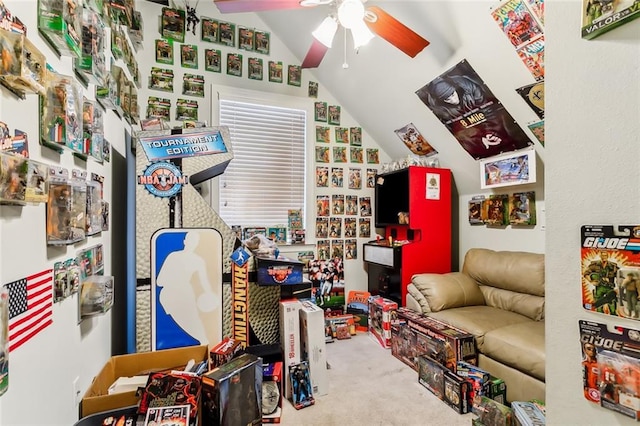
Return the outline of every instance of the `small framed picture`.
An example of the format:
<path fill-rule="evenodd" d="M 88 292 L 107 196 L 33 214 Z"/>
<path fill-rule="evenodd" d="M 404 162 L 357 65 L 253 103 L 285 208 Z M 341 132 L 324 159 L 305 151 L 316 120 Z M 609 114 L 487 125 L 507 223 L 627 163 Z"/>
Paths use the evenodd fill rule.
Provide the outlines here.
<path fill-rule="evenodd" d="M 366 179 L 367 177 L 366 183 L 366 187 L 369 188 L 375 188 L 375 178 L 377 174 L 377 169 L 375 169 L 367 168 L 366 172 L 367 174 Z"/>
<path fill-rule="evenodd" d="M 238 26 L 238 38 L 239 46 L 238 44 L 239 49 L 250 51 L 254 51 L 254 29 L 243 26 Z"/>
<path fill-rule="evenodd" d="M 350 147 L 350 162 L 355 163 L 363 163 L 363 149 L 359 147 Z"/>
<path fill-rule="evenodd" d="M 340 125 L 341 106 L 332 105 L 328 107 L 328 123 L 334 125 Z"/>
<path fill-rule="evenodd" d="M 269 61 L 269 82 L 282 83 L 283 81 L 283 66 L 282 62 Z"/>
<path fill-rule="evenodd" d="M 288 77 L 287 84 L 293 86 L 300 87 L 301 85 L 302 74 L 302 70 L 301 66 L 295 65 L 289 65 L 288 68 Z"/>
<path fill-rule="evenodd" d="M 243 70 L 243 57 L 241 54 L 229 53 L 227 55 L 227 75 L 239 76 L 238 77 L 242 76 Z"/>
<path fill-rule="evenodd" d="M 370 164 L 379 164 L 379 150 L 377 149 L 372 149 L 368 148 L 366 149 L 367 163 Z"/>
<path fill-rule="evenodd" d="M 348 143 L 349 135 L 349 130 L 348 128 L 340 127 L 335 127 L 335 138 L 337 143 L 342 143 L 346 144 Z"/>
<path fill-rule="evenodd" d="M 219 24 L 219 43 L 231 47 L 235 47 L 236 33 L 236 25 L 232 23 L 228 22 L 224 22 L 220 21 Z"/>
<path fill-rule="evenodd" d="M 185 68 L 198 69 L 198 45 L 190 45 L 182 44 L 181 47 L 181 66 Z"/>
<path fill-rule="evenodd" d="M 205 80 L 203 75 L 188 74 L 184 74 L 183 79 L 183 89 L 182 94 L 192 96 L 204 97 L 204 84 Z"/>
<path fill-rule="evenodd" d="M 248 78 L 255 80 L 263 80 L 263 60 L 260 58 L 248 58 Z"/>
<path fill-rule="evenodd" d="M 314 115 L 315 121 L 320 122 L 327 122 L 327 103 L 325 102 L 315 102 L 314 105 Z"/>
<path fill-rule="evenodd" d="M 308 97 L 313 98 L 317 98 L 318 96 L 318 83 L 314 81 L 309 81 L 308 90 Z"/>
<path fill-rule="evenodd" d="M 326 126 L 316 126 L 316 142 L 325 143 L 330 143 L 330 127 Z"/>
<path fill-rule="evenodd" d="M 160 39 L 156 39 L 155 44 L 156 62 L 160 63 L 165 64 L 173 65 L 174 61 L 174 57 L 173 42 L 170 40 Z"/>
<path fill-rule="evenodd" d="M 316 168 L 316 187 L 328 187 L 328 175 L 329 171 L 327 166 L 319 166 L 317 167 Z"/>
<path fill-rule="evenodd" d="M 361 127 L 351 127 L 349 131 L 349 137 L 350 145 L 355 146 L 361 146 L 362 144 L 362 131 Z"/>
<path fill-rule="evenodd" d="M 336 188 L 342 188 L 343 186 L 343 176 L 344 172 L 342 167 L 333 167 L 331 170 L 331 187 Z M 357 205 L 357 201 L 356 199 L 356 203 Z"/>
<path fill-rule="evenodd" d="M 205 70 L 208 71 L 220 73 L 221 71 L 221 50 L 211 49 L 205 49 Z"/>
<path fill-rule="evenodd" d="M 333 147 L 333 161 L 337 163 L 346 163 L 347 161 L 346 148 L 344 147 Z"/>
<path fill-rule="evenodd" d="M 536 166 L 535 149 L 528 149 L 522 151 L 512 152 L 489 158 L 480 160 L 481 189 L 483 189 L 525 184 L 536 183 Z"/>
<path fill-rule="evenodd" d="M 256 52 L 268 55 L 270 52 L 270 33 L 265 31 L 255 30 L 254 33 L 254 48 Z"/>
<path fill-rule="evenodd" d="M 200 18 L 202 22 L 201 35 L 201 40 L 209 42 L 218 43 L 219 41 L 219 21 L 217 20 L 205 17 Z"/>

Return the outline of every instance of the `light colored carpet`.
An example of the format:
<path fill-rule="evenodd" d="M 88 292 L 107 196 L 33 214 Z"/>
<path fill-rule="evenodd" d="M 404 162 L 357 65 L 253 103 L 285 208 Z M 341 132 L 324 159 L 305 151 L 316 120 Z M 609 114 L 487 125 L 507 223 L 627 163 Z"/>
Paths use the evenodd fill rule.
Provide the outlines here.
<path fill-rule="evenodd" d="M 283 401 L 282 426 L 331 425 L 365 426 L 378 425 L 396 425 L 400 426 L 425 425 L 469 426 L 475 416 L 471 414 L 458 414 L 418 383 L 418 373 L 392 355 L 390 349 L 384 349 L 366 333 L 360 333 L 347 340 L 338 340 L 327 344 L 327 358 L 331 368 L 328 372 L 330 384 L 328 395 L 316 397 L 315 405 L 297 411 L 289 401 Z"/>

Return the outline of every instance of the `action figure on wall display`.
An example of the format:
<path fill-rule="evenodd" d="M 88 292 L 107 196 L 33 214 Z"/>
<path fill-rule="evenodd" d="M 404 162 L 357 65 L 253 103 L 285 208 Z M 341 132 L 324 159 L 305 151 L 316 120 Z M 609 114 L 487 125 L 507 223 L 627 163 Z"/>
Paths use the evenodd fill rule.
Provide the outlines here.
<path fill-rule="evenodd" d="M 186 31 L 191 30 L 193 35 L 196 35 L 196 25 L 200 22 L 200 18 L 197 17 L 196 13 L 196 9 L 198 5 L 199 0 L 196 3 L 195 7 L 190 7 L 188 2 L 189 1 L 185 0 L 185 7 L 187 15 L 186 18 Z"/>
<path fill-rule="evenodd" d="M 599 254 L 600 259 L 591 262 L 584 271 L 583 276 L 591 283 L 595 285 L 593 292 L 597 312 L 604 312 L 615 315 L 617 308 L 617 300 L 615 288 L 615 280 L 619 267 L 615 262 L 609 260 L 609 253 L 605 250 L 601 250 Z"/>

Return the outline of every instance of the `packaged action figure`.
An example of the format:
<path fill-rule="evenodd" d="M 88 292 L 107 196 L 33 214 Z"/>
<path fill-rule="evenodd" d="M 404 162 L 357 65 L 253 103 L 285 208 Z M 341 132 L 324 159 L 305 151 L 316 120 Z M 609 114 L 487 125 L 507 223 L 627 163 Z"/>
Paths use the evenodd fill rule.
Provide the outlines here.
<path fill-rule="evenodd" d="M 41 122 L 41 137 L 44 145 L 61 145 L 66 146 L 79 153 L 84 154 L 83 149 L 84 143 L 82 117 L 82 88 L 72 77 L 50 73 L 51 79 L 48 84 L 46 96 L 41 97 L 42 101 Z"/>
<path fill-rule="evenodd" d="M 102 189 L 100 183 L 95 181 L 88 181 L 86 195 L 87 202 L 86 209 L 87 214 L 86 229 L 87 235 L 94 235 L 102 231 L 102 210 L 101 195 Z"/>
<path fill-rule="evenodd" d="M 81 39 L 82 25 L 82 0 L 38 0 L 38 29 L 53 49 L 58 53 L 62 55 L 79 57 L 81 53 L 82 37 Z"/>
<path fill-rule="evenodd" d="M 303 361 L 301 362 L 290 366 L 289 368 L 292 391 L 292 403 L 296 409 L 301 409 L 311 405 L 315 404 L 310 377 L 308 361 Z"/>
<path fill-rule="evenodd" d="M 46 60 L 44 56 L 26 36 L 22 34 L 6 31 L 0 31 L 0 48 L 1 58 L 0 74 L 8 85 L 19 91 L 25 91 L 31 93 L 44 94 L 45 90 L 44 86 L 46 67 Z"/>
<path fill-rule="evenodd" d="M 28 169 L 26 179 L 27 184 L 25 200 L 28 202 L 42 203 L 46 203 L 48 198 L 48 181 L 49 169 L 47 165 L 30 159 L 28 162 Z"/>
<path fill-rule="evenodd" d="M 79 321 L 82 321 L 84 318 L 102 314 L 110 310 L 113 305 L 114 288 L 114 280 L 112 276 L 93 275 L 88 277 L 81 283 L 78 300 L 79 306 Z"/>
<path fill-rule="evenodd" d="M 7 204 L 18 204 L 22 205 L 26 204 L 26 191 L 27 183 L 28 161 L 24 158 L 17 155 L 0 152 L 0 203 Z"/>

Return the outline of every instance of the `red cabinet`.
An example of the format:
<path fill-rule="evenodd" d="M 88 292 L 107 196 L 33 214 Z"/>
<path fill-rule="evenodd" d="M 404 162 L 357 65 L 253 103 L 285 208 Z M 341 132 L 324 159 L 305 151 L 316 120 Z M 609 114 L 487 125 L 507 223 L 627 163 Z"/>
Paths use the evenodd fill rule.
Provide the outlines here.
<path fill-rule="evenodd" d="M 442 273 L 451 271 L 451 172 L 447 169 L 411 166 L 406 169 L 380 174 L 376 178 L 374 205 L 374 218 L 376 228 L 384 229 L 384 240 L 364 243 L 363 256 L 368 272 L 368 290 L 373 294 L 379 294 L 397 302 L 403 306 L 406 304 L 407 286 L 414 274 L 426 272 Z"/>

